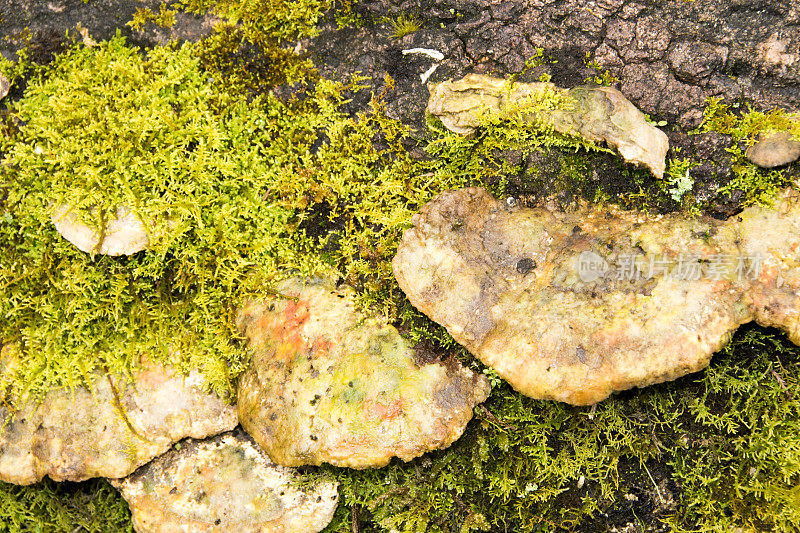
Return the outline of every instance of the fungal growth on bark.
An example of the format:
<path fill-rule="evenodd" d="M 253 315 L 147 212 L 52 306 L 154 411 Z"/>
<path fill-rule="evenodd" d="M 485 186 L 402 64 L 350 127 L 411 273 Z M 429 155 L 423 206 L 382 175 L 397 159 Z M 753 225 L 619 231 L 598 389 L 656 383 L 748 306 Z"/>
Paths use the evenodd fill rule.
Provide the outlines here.
<path fill-rule="evenodd" d="M 89 253 L 96 253 L 113 256 L 131 255 L 147 248 L 149 244 L 149 239 L 147 231 L 140 218 L 126 207 L 118 207 L 113 216 L 101 223 L 101 230 L 97 230 L 81 220 L 74 210 L 65 204 L 55 208 L 51 219 L 56 229 L 63 237 L 82 251 Z"/>
<path fill-rule="evenodd" d="M 277 290 L 281 297 L 248 303 L 239 314 L 238 325 L 252 352 L 252 364 L 240 378 L 238 393 L 239 418 L 243 427 L 276 463 L 287 466 L 315 465 L 323 463 L 356 468 L 385 466 L 395 456 L 407 461 L 428 451 L 447 447 L 462 434 L 475 406 L 488 397 L 489 386 L 485 377 L 463 367 L 454 360 L 442 361 L 415 349 L 382 316 L 368 316 L 356 310 L 353 290 L 345 287 L 337 289 L 331 281 L 316 279 L 305 282 L 295 278 L 282 283 Z"/>
<path fill-rule="evenodd" d="M 175 442 L 186 437 L 202 438 L 233 429 L 237 425 L 236 409 L 213 394 L 205 392 L 206 382 L 196 370 L 185 376 L 173 369 L 159 364 L 146 363 L 131 383 L 118 376 L 104 375 L 93 379 L 91 388 L 82 387 L 54 389 L 48 392 L 40 404 L 21 398 L 5 398 L 0 408 L 0 481 L 18 484 L 32 484 L 47 476 L 56 481 L 79 481 L 95 477 L 121 478 L 164 452 Z M 4 374 L 12 370 L 16 351 L 13 344 L 3 347 L 1 367 Z"/>
<path fill-rule="evenodd" d="M 0 74 L 0 99 L 2 99 L 8 94 L 10 87 L 10 80 L 4 76 L 5 75 Z"/>
<path fill-rule="evenodd" d="M 450 80 L 431 86 L 427 112 L 438 117 L 449 130 L 462 135 L 471 135 L 488 115 L 506 116 L 515 111 L 521 112 L 523 120 L 552 126 L 558 133 L 576 135 L 590 141 L 606 143 L 618 152 L 628 162 L 647 167 L 656 177 L 662 178 L 665 170 L 665 159 L 669 146 L 667 135 L 647 122 L 645 115 L 617 90 L 609 87 L 577 87 L 569 90 L 561 89 L 548 82 L 523 83 L 513 82 L 478 74 L 470 74 L 459 80 Z M 538 112 L 525 114 L 525 103 L 551 99 L 559 103 L 546 113 Z"/>
<path fill-rule="evenodd" d="M 753 279 L 743 301 L 748 304 L 758 324 L 783 330 L 794 344 L 800 345 L 800 254 L 800 192 L 787 188 L 771 207 L 751 207 L 729 220 L 725 227 L 730 236 L 740 248 L 743 256 L 755 258 L 757 264 L 749 277 Z"/>
<path fill-rule="evenodd" d="M 756 142 L 746 150 L 746 157 L 753 163 L 764 168 L 772 168 L 784 165 L 792 162 L 800 158 L 800 140 L 794 137 L 790 131 L 781 131 L 762 134 Z"/>
<path fill-rule="evenodd" d="M 730 220 L 690 219 L 677 214 L 654 216 L 607 207 L 584 207 L 569 213 L 510 206 L 478 187 L 442 193 L 414 216 L 413 225 L 405 234 L 392 265 L 400 286 L 417 308 L 448 329 L 453 337 L 519 391 L 534 398 L 558 400 L 577 405 L 595 404 L 617 391 L 670 380 L 704 368 L 739 325 L 752 320 L 786 330 L 794 342 L 800 342 L 798 322 L 800 270 L 795 251 L 800 247 L 800 213 L 795 192 L 786 190 L 777 208 L 752 207 Z"/>
<path fill-rule="evenodd" d="M 111 481 L 130 505 L 134 527 L 138 533 L 149 533 L 181 531 L 205 532 L 280 533 L 316 533 L 325 528 L 331 520 L 338 504 L 338 485 L 335 481 L 302 479 L 295 470 L 274 464 L 252 440 L 239 430 L 204 440 L 187 439 L 126 478 Z"/>

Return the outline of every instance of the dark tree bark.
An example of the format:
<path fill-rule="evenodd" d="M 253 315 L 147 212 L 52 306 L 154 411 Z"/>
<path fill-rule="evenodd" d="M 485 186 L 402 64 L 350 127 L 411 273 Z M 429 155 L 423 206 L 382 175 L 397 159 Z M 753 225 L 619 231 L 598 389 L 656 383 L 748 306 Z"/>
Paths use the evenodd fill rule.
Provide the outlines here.
<path fill-rule="evenodd" d="M 554 83 L 565 88 L 581 84 L 599 70 L 585 66 L 591 60 L 618 79 L 617 87 L 646 113 L 687 129 L 696 126 L 702 118 L 702 109 L 708 97 L 716 96 L 728 101 L 743 99 L 760 109 L 780 107 L 796 110 L 800 107 L 800 4 L 789 0 L 657 0 L 653 1 L 605 0 L 589 3 L 582 0 L 409 0 L 404 2 L 379 0 L 363 2 L 356 7 L 373 20 L 402 13 L 414 15 L 422 22 L 422 29 L 397 40 L 385 25 L 339 30 L 333 24 L 309 45 L 325 75 L 342 78 L 355 71 L 374 76 L 379 84 L 385 71 L 395 79 L 395 89 L 386 95 L 389 111 L 405 122 L 419 123 L 427 94 L 420 77 L 436 60 L 420 55 L 403 55 L 401 50 L 419 47 L 436 49 L 446 56 L 429 81 L 440 81 L 472 72 L 489 73 L 501 76 L 523 71 L 526 59 L 535 55 L 538 47 L 558 62 L 532 72 L 533 77 L 547 71 Z"/>

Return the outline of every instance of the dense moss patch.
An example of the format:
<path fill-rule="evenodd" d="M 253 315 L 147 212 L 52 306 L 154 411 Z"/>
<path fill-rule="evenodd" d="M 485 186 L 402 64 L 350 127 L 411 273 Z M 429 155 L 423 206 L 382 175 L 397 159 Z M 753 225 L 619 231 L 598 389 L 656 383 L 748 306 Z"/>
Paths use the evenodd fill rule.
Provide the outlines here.
<path fill-rule="evenodd" d="M 39 393 L 54 385 L 73 385 L 98 368 L 121 372 L 130 371 L 142 356 L 165 358 L 170 351 L 183 363 L 206 369 L 217 392 L 228 394 L 244 355 L 232 342 L 233 296 L 246 289 L 253 269 L 261 267 L 265 275 L 293 257 L 293 247 L 302 246 L 303 238 L 289 240 L 292 212 L 263 199 L 268 187 L 261 171 L 269 163 L 255 137 L 266 134 L 268 113 L 265 105 L 233 101 L 207 83 L 188 44 L 180 48 L 156 48 L 144 56 L 118 38 L 90 49 L 78 45 L 58 57 L 47 73 L 32 81 L 14 110 L 22 125 L 4 138 L 3 216 L 0 234 L 2 245 L 2 340 L 21 345 L 21 364 L 12 386 Z M 128 205 L 148 223 L 153 242 L 151 252 L 126 258 L 97 257 L 81 253 L 54 233 L 49 217 L 53 206 L 64 203 L 77 207 L 84 221 L 97 227 L 116 205 Z"/>
<path fill-rule="evenodd" d="M 316 35 L 318 22 L 325 11 L 334 6 L 334 0 L 180 0 L 169 5 L 162 3 L 158 12 L 145 8 L 140 8 L 129 25 L 140 29 L 144 24 L 153 23 L 166 27 L 173 26 L 177 12 L 184 12 L 200 15 L 208 13 L 220 19 L 211 35 L 205 39 L 196 50 L 205 68 L 230 90 L 246 91 L 251 90 L 262 91 L 278 84 L 303 82 L 314 70 L 311 62 L 294 52 L 292 41 Z M 344 14 L 350 13 L 351 7 L 347 4 L 336 7 Z"/>
<path fill-rule="evenodd" d="M 769 203 L 780 189 L 787 186 L 791 180 L 785 169 L 762 169 L 747 160 L 745 154 L 746 149 L 756 141 L 760 133 L 772 131 L 791 131 L 795 137 L 800 138 L 800 119 L 792 116 L 783 109 L 777 109 L 766 112 L 758 111 L 738 103 L 727 103 L 717 98 L 710 98 L 704 111 L 704 119 L 697 132 L 716 132 L 731 136 L 731 145 L 728 149 L 733 159 L 733 178 L 718 190 L 718 196 L 733 194 L 741 195 L 741 203 L 746 206 L 755 203 Z"/>
<path fill-rule="evenodd" d="M 133 529 L 127 504 L 115 489 L 104 480 L 94 480 L 83 483 L 56 483 L 48 479 L 33 486 L 20 487 L 0 482 L 0 530 L 11 533 L 24 532 L 72 532 L 77 531 L 94 533 L 109 532 L 119 533 L 126 532 L 132 533 Z"/>

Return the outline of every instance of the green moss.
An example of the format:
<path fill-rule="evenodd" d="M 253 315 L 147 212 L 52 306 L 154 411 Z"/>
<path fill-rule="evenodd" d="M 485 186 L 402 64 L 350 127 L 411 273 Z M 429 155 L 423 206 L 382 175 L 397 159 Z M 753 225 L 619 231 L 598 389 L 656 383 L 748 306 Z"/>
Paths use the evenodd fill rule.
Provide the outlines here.
<path fill-rule="evenodd" d="M 679 159 L 675 158 L 669 161 L 668 168 L 665 178 L 665 183 L 670 197 L 676 202 L 681 202 L 685 195 L 691 192 L 694 182 L 691 176 L 691 169 L 697 166 L 699 163 L 686 158 Z"/>
<path fill-rule="evenodd" d="M 620 81 L 619 79 L 612 75 L 610 71 L 602 68 L 602 67 L 596 60 L 592 58 L 592 52 L 587 52 L 583 60 L 584 66 L 597 72 L 584 80 L 584 83 L 589 84 L 594 84 L 604 86 L 610 86 Z"/>
<path fill-rule="evenodd" d="M 746 147 L 751 146 L 757 139 L 759 134 L 770 131 L 790 131 L 800 139 L 800 120 L 781 109 L 766 112 L 756 111 L 751 108 L 743 109 L 738 103 L 730 104 L 723 103 L 720 98 L 710 98 L 704 111 L 704 119 L 697 132 L 706 132 L 715 131 L 732 137 L 732 142 L 728 150 L 732 155 L 733 170 L 734 174 L 733 179 L 718 190 L 718 196 L 724 196 L 739 191 L 743 196 L 743 205 L 757 203 L 769 203 L 781 189 L 787 186 L 789 181 L 784 170 L 774 170 L 762 169 L 749 162 L 745 156 Z"/>
<path fill-rule="evenodd" d="M 201 73 L 191 45 L 175 48 L 156 48 L 144 56 L 117 38 L 91 49 L 78 46 L 58 57 L 47 73 L 33 80 L 14 110 L 26 124 L 5 139 L 4 203 L 0 237 L 3 269 L 0 273 L 3 342 L 20 342 L 23 356 L 14 388 L 24 387 L 38 395 L 52 385 L 74 384 L 101 367 L 118 373 L 133 369 L 142 355 L 165 359 L 170 351 L 181 354 L 179 362 L 207 369 L 215 390 L 225 395 L 243 361 L 243 352 L 235 343 L 230 320 L 237 296 L 246 291 L 255 268 L 269 277 L 283 263 L 291 262 L 303 244 L 302 235 L 288 244 L 286 237 L 295 225 L 291 211 L 263 198 L 269 187 L 263 172 L 269 161 L 262 144 L 250 142 L 260 134 L 262 143 L 267 142 L 271 106 L 261 101 L 249 106 L 214 90 Z M 149 225 L 153 251 L 128 258 L 95 257 L 78 251 L 55 233 L 49 220 L 52 206 L 64 203 L 77 207 L 85 221 L 94 226 L 117 205 L 131 206 Z"/>
<path fill-rule="evenodd" d="M 438 119 L 429 117 L 428 124 L 430 137 L 426 150 L 433 160 L 432 164 L 438 175 L 448 175 L 461 178 L 472 177 L 487 185 L 496 196 L 504 194 L 509 177 L 519 175 L 524 172 L 523 163 L 528 156 L 541 151 L 555 149 L 564 155 L 566 161 L 575 156 L 576 161 L 588 153 L 610 151 L 580 137 L 558 133 L 546 120 L 536 121 L 535 117 L 545 116 L 555 109 L 568 109 L 574 104 L 565 93 L 554 91 L 535 99 L 530 99 L 500 114 L 487 113 L 482 119 L 482 125 L 473 137 L 469 138 L 448 132 Z M 587 168 L 571 169 L 565 165 L 563 172 L 564 182 L 590 174 Z M 508 158 L 509 154 L 516 154 L 515 158 Z"/>
<path fill-rule="evenodd" d="M 339 0 L 334 3 L 334 18 L 337 24 L 337 28 L 340 29 L 347 27 L 361 27 L 365 25 L 367 21 L 365 16 L 360 13 L 356 8 L 355 4 L 355 0 Z"/>
<path fill-rule="evenodd" d="M 139 8 L 129 25 L 137 29 L 149 22 L 168 27 L 174 24 L 174 15 L 180 11 L 201 15 L 209 12 L 228 21 L 232 24 L 242 24 L 248 40 L 253 42 L 273 39 L 282 43 L 316 35 L 316 25 L 325 11 L 334 5 L 332 0 L 304 0 L 300 1 L 282 0 L 180 0 L 176 2 L 163 2 L 159 7 L 159 12 L 155 13 L 149 8 Z"/>
<path fill-rule="evenodd" d="M 166 3 L 160 4 L 157 13 L 148 7 L 137 9 L 128 25 L 135 29 L 140 30 L 148 23 L 152 22 L 160 27 L 167 28 L 171 28 L 175 23 L 176 9 L 168 7 Z"/>
<path fill-rule="evenodd" d="M 422 23 L 415 16 L 404 13 L 402 13 L 393 18 L 387 18 L 386 21 L 391 31 L 392 31 L 391 36 L 395 39 L 400 39 L 405 36 L 413 33 L 420 29 Z"/>
<path fill-rule="evenodd" d="M 83 483 L 56 483 L 49 480 L 34 485 L 21 487 L 0 482 L 0 529 L 5 532 L 13 533 L 34 531 L 39 532 L 71 532 L 112 533 L 133 532 L 128 506 L 116 490 L 103 480 L 94 480 Z"/>
<path fill-rule="evenodd" d="M 1 55 L 0 56 L 0 74 L 4 75 L 10 82 L 9 91 L 13 90 L 18 84 L 28 76 L 33 75 L 42 68 L 34 59 L 29 52 L 28 48 L 24 47 L 17 51 L 17 57 L 16 61 L 12 61 Z M 28 44 L 33 36 L 28 30 L 19 38 Z M 5 105 L 11 98 L 7 97 L 2 100 Z"/>
<path fill-rule="evenodd" d="M 790 531 L 800 522 L 800 402 L 798 398 L 799 349 L 780 335 L 751 327 L 740 334 L 719 356 L 719 361 L 705 372 L 696 397 L 684 402 L 687 413 L 695 420 L 682 428 L 672 460 L 676 480 L 684 488 L 684 500 L 672 522 L 679 525 L 688 519 L 702 526 L 722 531 L 736 526 L 759 530 Z"/>
<path fill-rule="evenodd" d="M 200 15 L 209 13 L 223 20 L 215 26 L 211 35 L 201 40 L 196 50 L 205 69 L 230 91 L 251 92 L 263 92 L 271 87 L 286 83 L 290 84 L 307 81 L 306 77 L 314 71 L 310 62 L 294 53 L 291 42 L 317 34 L 317 25 L 324 13 L 334 5 L 333 0 L 181 0 L 174 3 L 163 2 L 157 14 L 149 8 L 140 8 L 128 24 L 137 29 L 150 22 L 163 26 L 172 26 L 178 11 Z M 352 13 L 352 9 L 345 5 L 338 8 L 337 12 Z"/>

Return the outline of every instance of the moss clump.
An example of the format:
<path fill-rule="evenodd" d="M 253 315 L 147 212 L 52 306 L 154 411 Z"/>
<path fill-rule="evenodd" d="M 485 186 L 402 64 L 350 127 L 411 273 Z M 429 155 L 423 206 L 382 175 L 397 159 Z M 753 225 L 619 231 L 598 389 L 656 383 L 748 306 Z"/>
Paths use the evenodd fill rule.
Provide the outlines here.
<path fill-rule="evenodd" d="M 196 14 L 203 14 L 210 12 L 232 24 L 241 24 L 250 42 L 267 42 L 271 38 L 272 42 L 285 43 L 316 34 L 316 25 L 326 10 L 333 6 L 333 0 L 303 0 L 299 1 L 283 0 L 180 0 L 176 2 L 163 2 L 159 7 L 159 12 L 155 13 L 149 8 L 142 8 L 137 11 L 129 24 L 136 29 L 151 21 L 162 26 L 171 26 L 174 22 L 174 15 L 180 11 Z"/>
<path fill-rule="evenodd" d="M 750 327 L 739 334 L 719 357 L 719 361 L 705 372 L 698 385 L 691 388 L 698 393 L 675 405 L 686 411 L 688 421 L 673 428 L 677 432 L 671 461 L 675 480 L 683 489 L 683 503 L 670 521 L 679 528 L 691 522 L 714 531 L 729 531 L 737 526 L 762 531 L 791 531 L 800 523 L 800 437 L 800 350 L 781 335 Z"/>
<path fill-rule="evenodd" d="M 24 124 L 4 138 L 3 212 L 0 224 L 0 311 L 5 318 L 0 328 L 3 342 L 20 342 L 22 361 L 11 388 L 40 394 L 53 385 L 74 385 L 99 368 L 125 373 L 135 367 L 141 355 L 162 358 L 179 353 L 178 362 L 205 369 L 216 391 L 230 394 L 230 381 L 242 367 L 243 353 L 235 344 L 230 320 L 237 296 L 247 289 L 251 271 L 258 268 L 267 275 L 291 260 L 304 239 L 286 240 L 293 228 L 291 211 L 263 199 L 269 187 L 261 172 L 270 163 L 262 149 L 268 116 L 267 108 L 231 100 L 207 83 L 190 46 L 153 49 L 144 57 L 118 37 L 91 49 L 77 46 L 57 58 L 47 73 L 33 80 L 13 110 Z M 55 233 L 49 220 L 51 207 L 63 203 L 76 206 L 87 223 L 96 225 L 116 205 L 128 205 L 150 224 L 153 251 L 128 258 L 94 257 L 77 251 Z"/>
<path fill-rule="evenodd" d="M 392 38 L 396 39 L 400 39 L 405 36 L 413 33 L 420 29 L 422 25 L 421 21 L 413 15 L 402 13 L 393 18 L 386 18 L 385 21 L 392 33 L 391 34 Z"/>
<path fill-rule="evenodd" d="M 43 482 L 30 486 L 20 487 L 0 482 L 0 522 L 2 531 L 12 533 L 36 531 L 41 532 L 67 532 L 112 533 L 133 532 L 128 506 L 116 490 L 103 480 L 94 480 L 83 483 L 56 483 L 46 478 Z"/>
<path fill-rule="evenodd" d="M 720 98 L 710 98 L 704 111 L 704 120 L 696 131 L 700 133 L 713 131 L 732 136 L 732 143 L 728 150 L 732 155 L 734 178 L 718 190 L 718 196 L 722 197 L 737 192 L 742 195 L 742 204 L 747 205 L 755 203 L 769 203 L 781 189 L 787 186 L 789 181 L 784 170 L 774 170 L 762 169 L 748 161 L 745 155 L 746 148 L 752 145 L 757 139 L 759 134 L 770 131 L 790 131 L 800 139 L 800 120 L 781 109 L 763 112 L 748 108 L 744 111 L 738 103 L 730 104 L 723 103 Z"/>
<path fill-rule="evenodd" d="M 230 90 L 262 92 L 268 88 L 279 84 L 304 82 L 313 69 L 313 64 L 294 53 L 291 42 L 316 35 L 318 21 L 334 4 L 333 0 L 182 0 L 172 3 L 162 2 L 157 13 L 148 8 L 140 8 L 129 25 L 137 29 L 150 22 L 164 26 L 174 25 L 176 13 L 183 12 L 199 15 L 209 13 L 223 20 L 216 25 L 213 33 L 201 41 L 195 52 L 200 56 L 204 68 Z M 349 12 L 349 8 L 345 5 L 340 11 Z"/>

